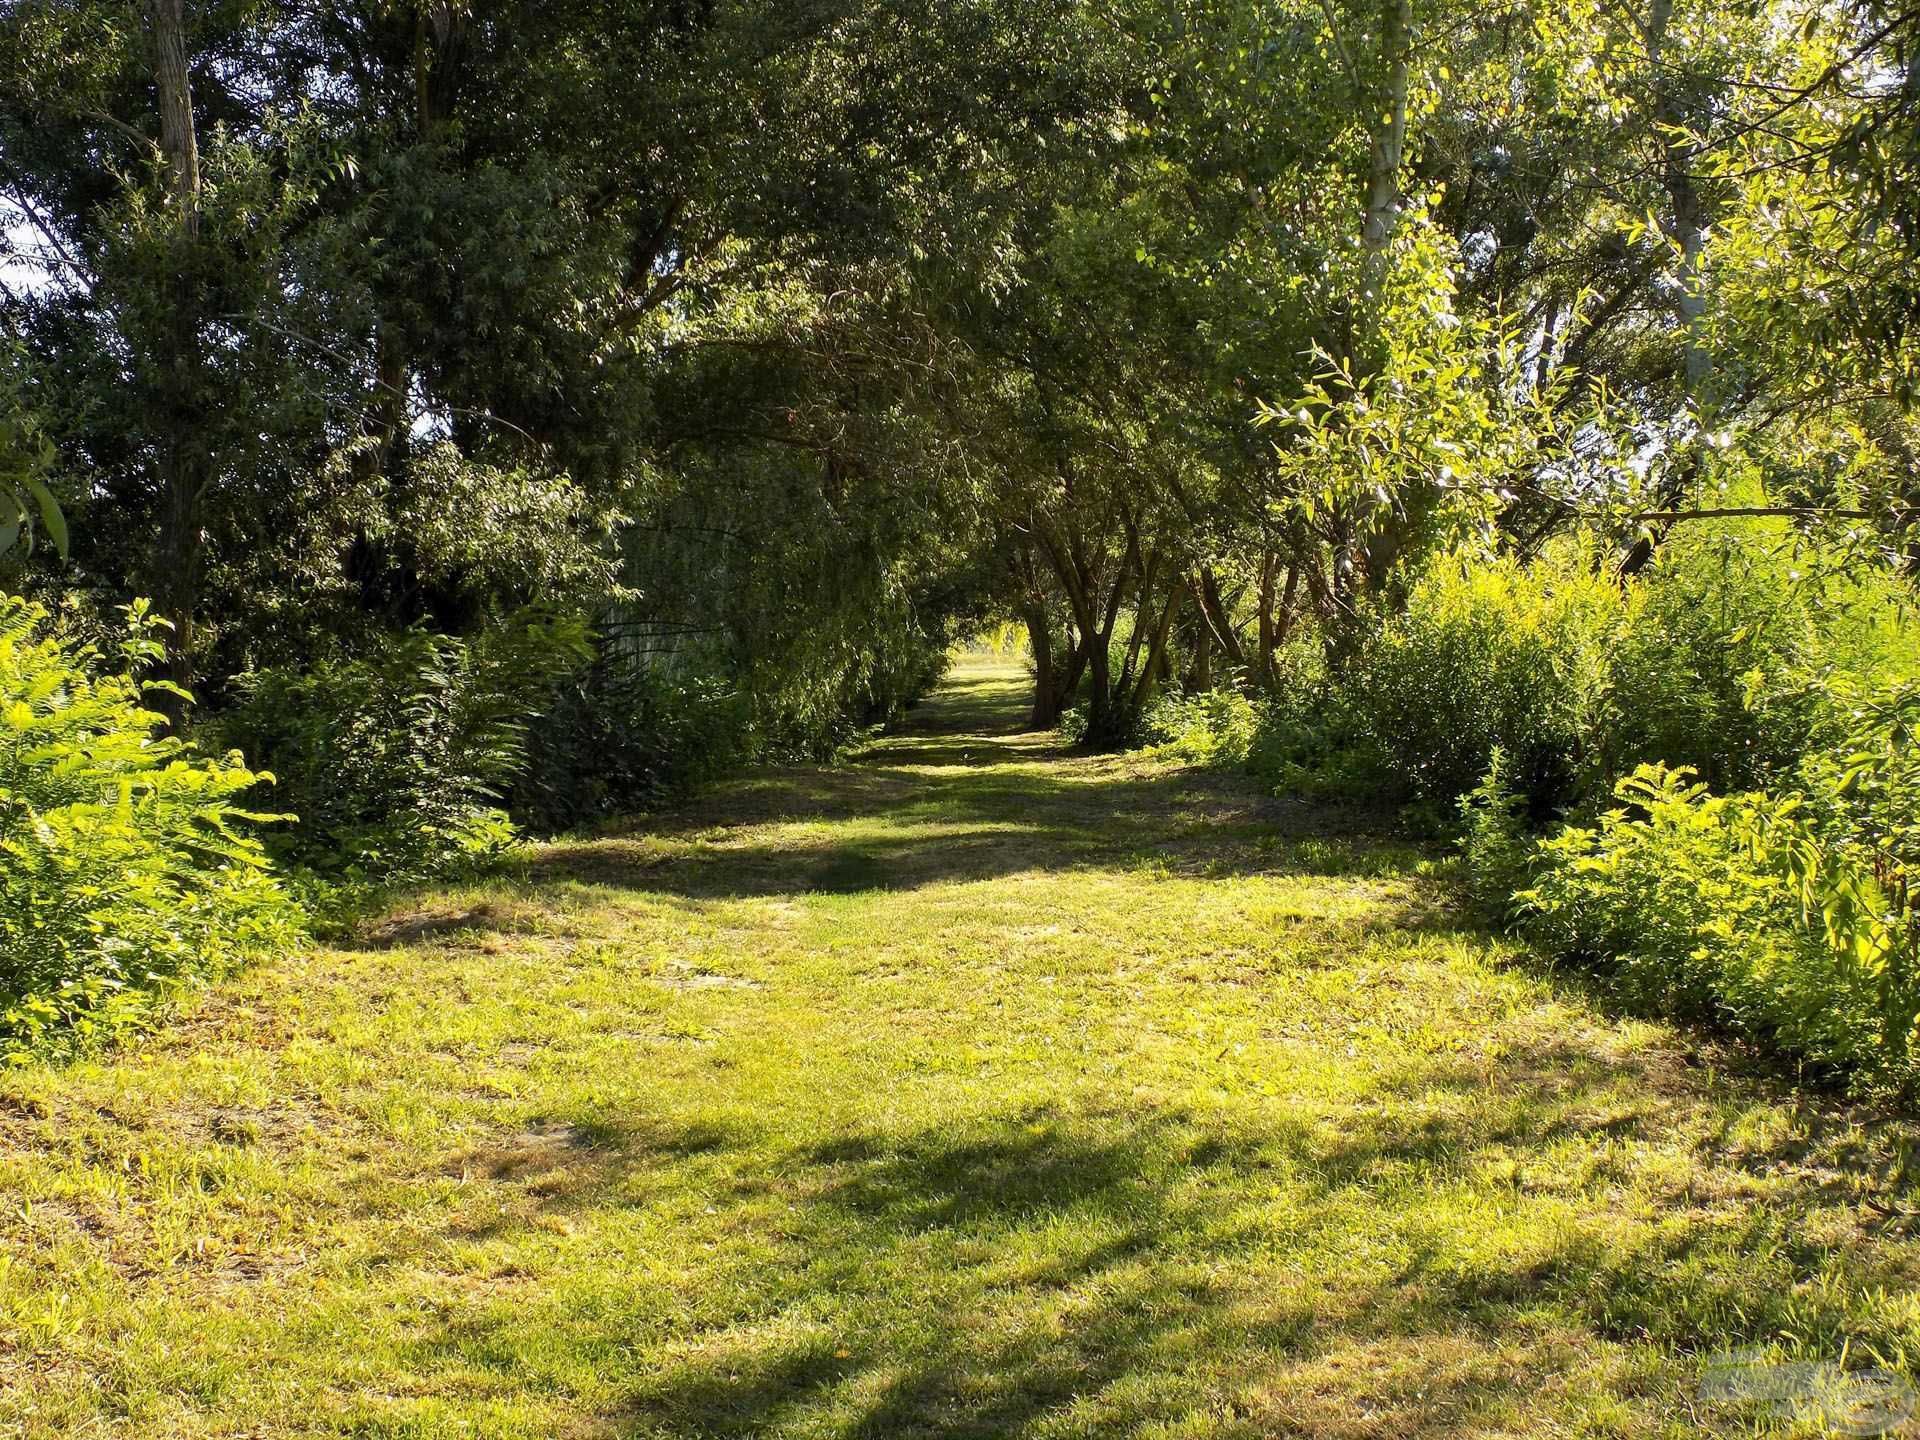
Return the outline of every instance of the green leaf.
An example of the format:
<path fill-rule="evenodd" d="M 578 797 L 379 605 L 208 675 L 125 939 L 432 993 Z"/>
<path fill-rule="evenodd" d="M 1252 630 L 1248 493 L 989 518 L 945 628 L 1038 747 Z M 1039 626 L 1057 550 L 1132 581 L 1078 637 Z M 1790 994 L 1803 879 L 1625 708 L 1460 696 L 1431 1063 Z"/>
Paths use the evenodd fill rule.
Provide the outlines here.
<path fill-rule="evenodd" d="M 29 484 L 38 508 L 41 520 L 61 559 L 66 560 L 69 556 L 69 532 L 64 516 L 56 499 L 48 487 L 34 478 Z"/>

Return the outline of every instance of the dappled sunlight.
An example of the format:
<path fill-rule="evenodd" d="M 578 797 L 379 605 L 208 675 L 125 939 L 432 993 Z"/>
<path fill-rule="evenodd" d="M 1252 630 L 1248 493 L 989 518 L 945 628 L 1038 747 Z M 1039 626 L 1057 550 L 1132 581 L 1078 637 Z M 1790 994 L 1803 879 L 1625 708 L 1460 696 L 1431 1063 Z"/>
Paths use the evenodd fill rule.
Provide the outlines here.
<path fill-rule="evenodd" d="M 724 785 L 688 809 L 634 823 L 635 834 L 546 846 L 526 864 L 532 881 L 560 878 L 702 897 L 886 890 L 985 880 L 1031 870 L 1109 869 L 1153 865 L 1218 873 L 1398 873 L 1413 857 L 1405 847 L 1364 832 L 1339 840 L 1314 832 L 1289 841 L 1285 806 L 1213 774 L 1143 757 L 1074 754 L 1052 736 L 1009 731 L 1024 692 L 1017 670 L 972 658 L 939 695 L 918 707 L 906 731 L 869 743 L 843 768 L 775 772 Z"/>
<path fill-rule="evenodd" d="M 1628 1440 L 1920 1432 L 1920 39 L 1920 0 L 1283 0 L 687 0 L 289 4 L 0 0 L 0 1440 Z"/>
<path fill-rule="evenodd" d="M 1176 1434 L 1201 1438 L 1637 1434 L 1688 1424 L 1704 1353 L 1781 1336 L 1895 1356 L 1913 1341 L 1920 1248 L 1898 1216 L 1914 1131 L 1890 1117 L 1794 1097 L 1700 1037 L 1614 1016 L 1454 920 L 1407 845 L 1359 830 L 1327 832 L 1239 782 L 1145 757 L 1089 757 L 1017 732 L 1017 671 L 981 667 L 846 765 L 765 774 L 618 834 L 543 847 L 508 876 L 421 896 L 368 923 L 354 943 L 244 977 L 203 1006 L 191 1041 L 13 1079 L 0 1111 L 6 1178 L 33 1202 L 5 1231 L 54 1244 L 73 1283 L 62 1314 L 69 1363 L 40 1371 L 54 1414 L 84 1416 L 98 1375 L 124 1374 L 115 1401 L 151 1430 L 214 1434 L 219 1414 L 259 1415 L 270 1432 L 453 1435 L 968 1437 Z M 200 1388 L 112 1367 L 129 1333 L 147 1354 L 197 1354 Z"/>

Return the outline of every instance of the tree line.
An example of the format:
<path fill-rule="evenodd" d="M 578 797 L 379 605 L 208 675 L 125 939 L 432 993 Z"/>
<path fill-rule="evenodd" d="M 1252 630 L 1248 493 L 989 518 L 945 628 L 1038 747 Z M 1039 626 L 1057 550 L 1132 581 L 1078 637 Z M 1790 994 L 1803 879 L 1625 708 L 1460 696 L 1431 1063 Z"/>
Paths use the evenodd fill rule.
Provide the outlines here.
<path fill-rule="evenodd" d="M 77 645 L 110 636 L 135 600 L 163 652 L 143 692 L 175 731 L 238 744 L 307 813 L 310 859 L 351 853 L 356 873 L 405 872 L 424 834 L 485 845 L 494 809 L 546 830 L 641 805 L 755 754 L 823 752 L 914 699 L 967 628 L 1013 618 L 1030 637 L 1034 722 L 1107 746 L 1137 739 L 1157 698 L 1220 692 L 1297 701 L 1303 645 L 1331 675 L 1359 675 L 1436 560 L 1465 551 L 1524 567 L 1577 541 L 1588 566 L 1629 588 L 1692 530 L 1760 521 L 1820 574 L 1910 576 L 1919 560 L 1913 424 L 1920 10 L 1881 0 L 1117 0 L 353 0 L 13 0 L 0 19 L 0 579 Z"/>
<path fill-rule="evenodd" d="M 171 624 L 174 679 L 213 692 L 245 670 L 365 646 L 415 623 L 455 633 L 536 597 L 564 600 L 656 647 L 712 639 L 770 684 L 805 684 L 873 632 L 1001 604 L 1036 635 L 1040 722 L 1084 685 L 1099 734 L 1119 734 L 1167 669 L 1168 638 L 1256 677 L 1303 614 L 1334 622 L 1445 530 L 1491 525 L 1521 550 L 1598 510 L 1643 557 L 1740 460 L 1776 478 L 1759 505 L 1872 526 L 1891 544 L 1908 518 L 1914 15 L 1876 4 L 1276 4 L 850 3 L 111 5 L 25 0 L 0 30 L 10 409 L 74 535 L 69 554 L 18 558 L 16 587 L 155 601 Z"/>

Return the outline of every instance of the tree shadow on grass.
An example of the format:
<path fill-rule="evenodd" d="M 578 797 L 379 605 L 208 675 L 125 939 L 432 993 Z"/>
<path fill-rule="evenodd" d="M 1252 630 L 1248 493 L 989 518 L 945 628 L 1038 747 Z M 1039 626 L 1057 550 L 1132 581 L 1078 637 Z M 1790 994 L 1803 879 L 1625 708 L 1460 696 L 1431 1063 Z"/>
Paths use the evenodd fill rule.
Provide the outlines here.
<path fill-rule="evenodd" d="M 1421 852 L 1389 836 L 1385 816 L 1370 810 L 1309 805 L 1270 796 L 1246 777 L 1119 756 L 1071 755 L 1054 735 L 1020 730 L 1021 688 L 976 671 L 915 710 L 910 728 L 869 745 L 846 765 L 768 770 L 716 787 L 685 809 L 649 816 L 601 838 L 542 846 L 522 870 L 533 883 L 586 882 L 700 899 L 912 889 L 931 884 L 988 880 L 1024 872 L 1161 867 L 1179 874 L 1312 874 L 1383 878 L 1408 868 Z"/>
<path fill-rule="evenodd" d="M 1767 1194 L 1734 1199 L 1754 1157 L 1730 1154 L 1705 1119 L 1703 1081 L 1588 1053 L 1569 1075 L 1558 1052 L 1504 1059 L 1483 1102 L 1465 1069 L 1382 1089 L 1378 1105 L 1328 1121 L 1284 1112 L 1229 1116 L 1184 1105 L 1033 1105 L 943 1123 L 774 1140 L 770 1129 L 654 1126 L 596 1140 L 560 1182 L 546 1180 L 532 1206 L 589 1225 L 596 1210 L 647 1208 L 670 1194 L 700 1193 L 740 1224 L 657 1313 L 594 1301 L 586 1315 L 625 1315 L 592 1344 L 632 1356 L 625 1398 L 596 1423 L 627 1437 L 814 1435 L 970 1440 L 1038 1434 L 1192 1433 L 1235 1440 L 1279 1434 L 1450 1437 L 1523 1429 L 1555 1378 L 1603 1345 L 1656 1347 L 1690 1376 L 1687 1358 L 1793 1331 L 1836 1353 L 1843 1341 L 1897 1346 L 1900 1335 L 1866 1330 L 1810 1217 L 1832 1214 L 1833 1196 L 1814 1176 L 1780 1179 Z M 543 1326 L 584 1322 L 535 1307 L 461 1315 L 422 1340 L 417 1363 L 516 1366 Z M 1624 1223 L 1610 1194 L 1642 1163 L 1621 1143 L 1670 1136 L 1677 1124 L 1699 1139 L 1688 1190 L 1727 1190 L 1717 1204 L 1675 1191 L 1672 1213 Z M 1480 1210 L 1514 1229 L 1495 1245 L 1447 1198 L 1477 1187 Z M 1619 1384 L 1622 1399 L 1665 1409 L 1622 1369 L 1597 1365 L 1582 1384 Z M 660 1322 L 692 1305 L 706 1319 L 674 1322 L 675 1342 L 660 1347 Z M 772 1193 L 794 1199 L 776 1219 L 750 1207 Z M 508 1166 L 491 1183 L 525 1187 L 528 1176 Z M 1600 1159 L 1570 1168 L 1567 1140 Z"/>
<path fill-rule="evenodd" d="M 928 772 L 870 763 L 840 771 L 812 771 L 766 777 L 698 815 L 648 821 L 643 834 L 545 846 L 526 863 L 524 874 L 535 883 L 576 881 L 703 898 L 914 889 L 925 885 L 989 880 L 1023 872 L 1162 867 L 1175 874 L 1309 874 L 1385 878 L 1402 872 L 1423 853 L 1391 837 L 1279 803 L 1234 778 L 1180 769 L 1155 773 L 953 768 Z"/>
<path fill-rule="evenodd" d="M 1862 1162 L 1843 1125 L 1813 1106 L 1766 1132 L 1735 1134 L 1733 1116 L 1777 1104 L 1781 1093 L 1689 1069 L 1674 1047 L 1620 1048 L 1603 1029 L 1578 1027 L 1495 1056 L 1409 1056 L 1402 1071 L 1377 1074 L 1363 1100 L 1314 1117 L 1277 1105 L 1231 1113 L 1113 1098 L 807 1138 L 768 1126 L 541 1130 L 521 1150 L 562 1141 L 546 1164 L 510 1154 L 482 1177 L 503 1196 L 492 1235 L 557 1214 L 573 1225 L 704 1196 L 729 1223 L 669 1296 L 506 1305 L 462 1313 L 422 1339 L 418 1365 L 515 1368 L 552 1333 L 587 1334 L 595 1353 L 633 1357 L 594 1429 L 629 1437 L 812 1435 L 970 1440 L 1048 1433 L 1461 1437 L 1530 1428 L 1559 1382 L 1602 1390 L 1637 1422 L 1680 1422 L 1675 1387 L 1698 1377 L 1690 1357 L 1789 1332 L 1825 1356 L 1850 1343 L 1896 1355 L 1908 1337 L 1860 1295 L 1899 1285 L 1906 1248 L 1852 1257 L 1831 1242 L 1850 1222 L 1847 1170 Z M 1149 867 L 1175 874 L 1314 874 L 1387 879 L 1407 867 L 1408 849 L 1366 832 L 1328 836 L 1322 814 L 1284 807 L 1215 776 L 1047 754 L 1044 742 L 980 730 L 987 705 L 920 739 L 891 738 L 850 768 L 765 775 L 641 836 L 547 850 L 533 878 L 620 886 L 691 898 L 894 889 L 1035 870 Z M 1439 931 L 1446 919 L 1388 907 L 1382 922 Z"/>
<path fill-rule="evenodd" d="M 716 1257 L 707 1285 L 743 1296 L 738 1325 L 700 1337 L 648 1372 L 606 1424 L 616 1434 L 637 1437 L 751 1436 L 796 1431 L 852 1436 L 999 1440 L 1083 1406 L 1093 1427 L 1113 1434 L 1236 1403 L 1244 1412 L 1216 1434 L 1272 1434 L 1256 1402 L 1232 1394 L 1274 1366 L 1323 1354 L 1329 1337 L 1310 1305 L 1266 1301 L 1223 1269 L 1269 1240 L 1234 1212 L 1240 1181 L 1286 1160 L 1286 1148 L 1218 1130 L 1185 1110 L 1087 1123 L 1029 1109 L 968 1127 L 833 1137 L 778 1157 L 771 1169 L 810 1176 L 811 1193 L 772 1266 Z M 513 1333 L 527 1318 L 496 1315 L 453 1320 L 415 1358 L 427 1369 L 450 1363 L 513 1366 L 525 1346 Z M 652 1142 L 601 1152 L 603 1167 L 570 1190 L 548 1185 L 541 1203 L 572 1215 L 636 1200 L 624 1173 L 632 1164 L 680 1164 L 671 1147 Z M 1464 1421 L 1502 1397 L 1489 1394 L 1442 1407 Z M 733 1170 L 735 1188 L 758 1191 L 766 1176 Z M 704 1145 L 685 1162 L 723 1169 Z M 1244 1360 L 1247 1372 L 1236 1380 L 1221 1361 Z"/>

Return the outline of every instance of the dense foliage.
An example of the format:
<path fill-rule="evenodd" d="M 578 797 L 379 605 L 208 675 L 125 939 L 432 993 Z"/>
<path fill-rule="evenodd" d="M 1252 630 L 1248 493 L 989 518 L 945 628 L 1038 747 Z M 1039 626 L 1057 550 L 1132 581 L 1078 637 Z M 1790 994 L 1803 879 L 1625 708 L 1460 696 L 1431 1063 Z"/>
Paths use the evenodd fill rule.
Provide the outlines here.
<path fill-rule="evenodd" d="M 323 661 L 303 671 L 276 669 L 253 672 L 239 682 L 240 695 L 217 722 L 222 738 L 281 777 L 275 795 L 300 821 L 282 832 L 277 849 L 304 867 L 355 886 L 425 879 L 501 851 L 514 837 L 503 798 L 529 767 L 529 726 L 546 707 L 555 682 L 585 662 L 589 648 L 577 622 L 519 616 L 466 642 L 417 630 L 394 637 L 377 660 Z"/>
<path fill-rule="evenodd" d="M 1442 556 L 1411 585 L 1405 604 L 1379 619 L 1351 664 L 1325 685 L 1319 749 L 1301 744 L 1302 718 L 1290 702 L 1255 700 L 1250 718 L 1205 695 L 1161 707 L 1155 739 L 1175 755 L 1245 764 L 1278 787 L 1408 806 L 1419 824 L 1459 834 L 1467 896 L 1490 922 L 1517 928 L 1547 953 L 1599 969 L 1627 1004 L 1713 1023 L 1828 1074 L 1849 1072 L 1904 1084 L 1920 1035 L 1920 915 L 1913 896 L 1915 765 L 1909 743 L 1920 685 L 1920 626 L 1897 589 L 1840 580 L 1811 585 L 1824 559 L 1755 521 L 1670 544 L 1647 570 L 1623 581 L 1584 547 L 1565 547 L 1523 568 L 1509 557 Z"/>
<path fill-rule="evenodd" d="M 0 582 L 86 631 L 142 595 L 167 619 L 167 677 L 156 708 L 278 773 L 282 860 L 352 891 L 437 874 L 532 831 L 588 826 L 762 757 L 826 752 L 912 703 L 968 628 L 1017 621 L 1032 648 L 1034 721 L 1103 747 L 1148 737 L 1314 795 L 1417 808 L 1431 827 L 1478 786 L 1491 814 L 1642 846 L 1601 819 L 1638 766 L 1690 767 L 1721 814 L 1750 815 L 1806 933 L 1857 874 L 1894 875 L 1892 831 L 1850 797 L 1905 781 L 1852 766 L 1850 705 L 1891 706 L 1919 549 L 1915 481 L 1916 17 L 1875 0 L 1577 0 L 1547 8 L 1456 0 L 542 0 L 202 4 L 191 0 L 20 0 L 0 16 Z M 1480 785 L 1497 750 L 1509 807 Z"/>
<path fill-rule="evenodd" d="M 1774 856 L 1755 844 L 1755 833 L 1771 825 L 1784 805 L 1764 795 L 1714 796 L 1687 771 L 1649 765 L 1618 784 L 1619 807 L 1605 812 L 1593 827 L 1570 826 L 1539 846 L 1535 883 L 1516 894 L 1526 931 L 1554 954 L 1604 962 L 1619 994 L 1652 1011 L 1714 1021 L 1818 1066 L 1873 1068 L 1899 1076 L 1907 1061 L 1920 1011 L 1920 973 L 1909 941 L 1896 947 L 1830 943 Z"/>
<path fill-rule="evenodd" d="M 147 708 L 141 675 L 159 655 L 150 617 L 136 608 L 117 656 L 52 635 L 45 612 L 16 600 L 0 601 L 0 1057 L 14 1057 L 35 1043 L 110 1033 L 139 1018 L 156 998 L 293 942 L 300 917 L 272 878 L 247 796 L 265 779 L 232 758 L 204 757 L 159 732 L 162 717 Z"/>

